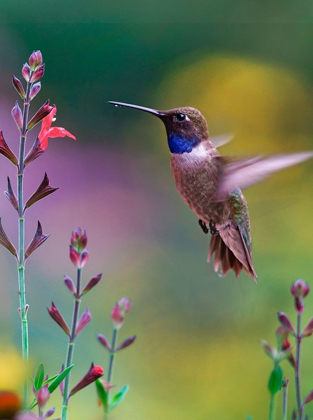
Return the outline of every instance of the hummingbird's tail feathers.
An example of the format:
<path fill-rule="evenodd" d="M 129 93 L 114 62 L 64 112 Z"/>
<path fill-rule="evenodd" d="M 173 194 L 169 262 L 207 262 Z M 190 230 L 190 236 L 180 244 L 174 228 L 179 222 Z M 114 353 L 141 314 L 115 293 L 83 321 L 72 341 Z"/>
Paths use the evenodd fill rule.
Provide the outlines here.
<path fill-rule="evenodd" d="M 208 257 L 208 261 L 210 261 L 214 253 L 214 270 L 217 272 L 221 266 L 222 275 L 225 276 L 230 270 L 234 271 L 237 279 L 243 269 L 247 274 L 252 276 L 256 284 L 257 280 L 257 275 L 253 266 L 251 254 L 239 229 L 235 229 L 230 227 L 230 228 L 220 230 L 219 234 L 212 236 L 210 246 Z"/>
<path fill-rule="evenodd" d="M 224 277 L 230 270 L 234 270 L 236 277 L 238 278 L 243 268 L 242 263 L 237 259 L 233 253 L 225 244 L 219 235 L 214 235 L 211 239 L 210 247 L 208 257 L 208 263 L 214 254 L 214 269 L 217 273 L 221 265 L 221 272 Z"/>
<path fill-rule="evenodd" d="M 243 189 L 259 182 L 273 173 L 290 166 L 300 163 L 313 157 L 313 152 L 311 151 L 293 154 L 285 155 L 275 155 L 267 157 L 259 156 L 245 159 L 235 160 L 219 156 L 215 158 L 217 160 L 219 168 L 219 183 L 217 188 L 216 199 L 218 202 L 226 199 L 231 191 L 238 187 Z"/>

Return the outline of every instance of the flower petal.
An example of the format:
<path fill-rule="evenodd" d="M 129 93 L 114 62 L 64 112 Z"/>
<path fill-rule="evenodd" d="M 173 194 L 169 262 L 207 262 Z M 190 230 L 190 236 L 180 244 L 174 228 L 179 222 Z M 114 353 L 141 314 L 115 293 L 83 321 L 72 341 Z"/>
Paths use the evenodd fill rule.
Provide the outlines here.
<path fill-rule="evenodd" d="M 53 138 L 59 137 L 63 137 L 67 136 L 76 140 L 76 137 L 62 127 L 51 127 L 48 131 L 48 137 Z"/>

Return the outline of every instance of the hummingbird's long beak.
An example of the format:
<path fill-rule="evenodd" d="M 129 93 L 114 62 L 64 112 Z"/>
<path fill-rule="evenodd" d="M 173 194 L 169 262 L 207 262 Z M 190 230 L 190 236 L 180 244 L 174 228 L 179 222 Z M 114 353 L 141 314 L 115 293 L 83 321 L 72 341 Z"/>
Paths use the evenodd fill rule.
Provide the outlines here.
<path fill-rule="evenodd" d="M 153 109 L 135 105 L 124 103 L 112 101 L 108 101 L 109 104 L 112 104 L 118 107 L 120 106 L 123 107 L 127 107 L 136 109 L 147 112 L 161 118 L 166 114 L 161 111 L 160 111 Z"/>

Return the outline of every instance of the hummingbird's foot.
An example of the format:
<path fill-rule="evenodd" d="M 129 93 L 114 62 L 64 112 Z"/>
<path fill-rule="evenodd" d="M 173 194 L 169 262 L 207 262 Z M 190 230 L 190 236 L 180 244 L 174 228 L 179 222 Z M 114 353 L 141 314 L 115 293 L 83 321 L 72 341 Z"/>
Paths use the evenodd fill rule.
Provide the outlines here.
<path fill-rule="evenodd" d="M 219 234 L 219 230 L 215 227 L 215 222 L 212 220 L 210 220 L 209 226 L 211 235 L 217 235 Z"/>
<path fill-rule="evenodd" d="M 205 234 L 208 234 L 209 230 L 206 225 L 206 223 L 202 220 L 200 218 L 198 222 L 201 228 Z"/>

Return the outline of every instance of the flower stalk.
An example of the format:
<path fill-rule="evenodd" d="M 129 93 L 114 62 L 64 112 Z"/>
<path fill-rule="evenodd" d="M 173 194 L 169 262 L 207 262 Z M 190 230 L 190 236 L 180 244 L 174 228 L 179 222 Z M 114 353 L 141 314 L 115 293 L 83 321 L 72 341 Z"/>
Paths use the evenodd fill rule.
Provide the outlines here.
<path fill-rule="evenodd" d="M 76 330 L 79 316 L 79 312 L 81 300 L 80 293 L 81 289 L 82 269 L 78 267 L 77 272 L 76 291 L 73 312 L 71 330 L 68 343 L 66 360 L 65 367 L 66 368 L 72 365 L 76 335 Z M 67 420 L 68 403 L 69 393 L 70 375 L 69 373 L 65 379 L 63 395 L 62 418 L 62 420 Z"/>
<path fill-rule="evenodd" d="M 111 348 L 109 358 L 108 369 L 107 378 L 107 382 L 111 384 L 113 379 L 114 363 L 115 359 L 116 345 L 118 333 L 118 329 L 114 327 L 113 327 L 111 343 Z M 107 393 L 107 398 L 109 402 L 110 400 L 110 391 L 108 388 Z M 106 420 L 110 419 L 109 418 L 109 413 L 107 410 L 106 415 Z"/>
<path fill-rule="evenodd" d="M 302 339 L 301 334 L 301 328 L 302 314 L 298 312 L 297 316 L 297 320 L 296 341 L 296 355 L 295 376 L 296 397 L 298 412 L 298 420 L 302 420 L 303 414 L 303 408 L 301 394 L 301 389 L 300 370 L 301 348 L 301 343 Z"/>
<path fill-rule="evenodd" d="M 29 98 L 30 94 L 31 83 L 27 82 L 26 96 L 25 97 L 23 111 L 23 121 L 20 138 L 19 155 L 17 179 L 18 218 L 18 276 L 19 298 L 22 337 L 22 358 L 27 362 L 29 353 L 28 332 L 27 310 L 25 280 L 25 221 L 25 216 L 23 213 L 24 206 L 23 195 L 24 167 L 25 148 L 27 135 L 27 131 L 28 117 L 30 102 Z M 27 381 L 23 387 L 23 402 L 25 408 L 27 406 L 28 396 Z"/>

